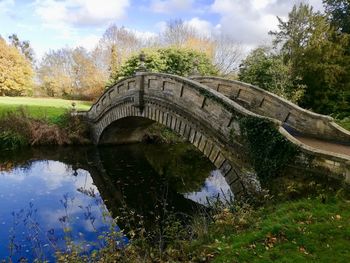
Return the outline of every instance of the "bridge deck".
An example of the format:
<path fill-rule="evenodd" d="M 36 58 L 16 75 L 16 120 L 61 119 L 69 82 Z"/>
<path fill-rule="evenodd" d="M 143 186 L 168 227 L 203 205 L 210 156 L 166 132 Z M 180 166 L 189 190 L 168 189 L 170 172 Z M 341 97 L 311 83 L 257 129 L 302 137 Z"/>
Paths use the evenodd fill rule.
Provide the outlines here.
<path fill-rule="evenodd" d="M 346 145 L 333 142 L 307 137 L 300 135 L 293 135 L 293 137 L 294 137 L 303 143 L 309 146 L 313 147 L 317 149 L 324 150 L 331 152 L 340 154 L 344 154 L 350 156 L 350 145 Z"/>

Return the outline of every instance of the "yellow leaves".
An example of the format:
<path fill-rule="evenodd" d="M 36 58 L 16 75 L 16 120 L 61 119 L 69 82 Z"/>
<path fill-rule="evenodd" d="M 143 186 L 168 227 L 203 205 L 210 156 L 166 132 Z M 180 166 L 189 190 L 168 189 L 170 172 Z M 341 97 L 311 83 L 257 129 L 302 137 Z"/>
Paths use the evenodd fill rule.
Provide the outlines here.
<path fill-rule="evenodd" d="M 41 86 L 48 96 L 57 96 L 68 95 L 75 96 L 86 99 L 93 99 L 97 97 L 102 93 L 106 79 L 106 77 L 101 69 L 96 64 L 93 57 L 84 49 L 80 48 L 72 49 L 67 48 L 50 52 L 45 55 L 38 70 L 38 77 L 41 83 Z"/>
<path fill-rule="evenodd" d="M 0 39 L 0 95 L 22 95 L 24 92 L 32 87 L 33 81 L 32 83 L 33 71 L 31 65 L 20 53 L 15 47 L 10 46 L 2 39 Z"/>
<path fill-rule="evenodd" d="M 191 49 L 204 53 L 209 57 L 213 57 L 214 52 L 215 48 L 214 42 L 212 40 L 205 38 L 203 38 L 191 37 L 187 39 L 184 46 Z"/>

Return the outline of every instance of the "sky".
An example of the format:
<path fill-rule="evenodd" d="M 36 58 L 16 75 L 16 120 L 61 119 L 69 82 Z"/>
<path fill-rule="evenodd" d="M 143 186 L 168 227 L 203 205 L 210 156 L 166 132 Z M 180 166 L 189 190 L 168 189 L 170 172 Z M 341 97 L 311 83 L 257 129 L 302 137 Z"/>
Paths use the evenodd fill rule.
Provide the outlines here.
<path fill-rule="evenodd" d="M 110 25 L 124 26 L 142 36 L 152 36 L 162 31 L 166 22 L 175 19 L 181 19 L 186 23 L 192 26 L 202 34 L 221 34 L 228 35 L 246 50 L 269 43 L 268 31 L 276 29 L 278 22 L 276 16 L 286 18 L 294 3 L 305 2 L 313 6 L 315 10 L 323 11 L 322 0 L 84 0 L 0 0 L 0 34 L 4 39 L 15 32 L 21 40 L 29 40 L 39 60 L 50 49 L 82 46 L 88 49 L 92 49 L 106 30 Z"/>

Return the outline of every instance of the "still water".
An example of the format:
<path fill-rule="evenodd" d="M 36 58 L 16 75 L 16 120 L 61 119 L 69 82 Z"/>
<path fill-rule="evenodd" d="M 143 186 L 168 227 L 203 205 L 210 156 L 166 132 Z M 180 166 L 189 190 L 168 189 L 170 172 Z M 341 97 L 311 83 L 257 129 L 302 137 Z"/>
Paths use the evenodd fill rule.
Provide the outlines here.
<path fill-rule="evenodd" d="M 136 227 L 137 219 L 128 217 L 129 214 L 138 215 L 143 219 L 145 227 L 151 229 L 156 221 L 166 217 L 166 213 L 190 215 L 207 206 L 210 201 L 219 198 L 224 201 L 231 198 L 232 194 L 222 175 L 216 171 L 210 162 L 188 144 L 164 145 L 135 144 L 122 146 L 104 147 L 53 148 L 49 149 L 41 148 L 24 150 L 14 153 L 0 153 L 0 259 L 11 259 L 14 263 L 23 258 L 31 262 L 35 258 L 53 262 L 55 252 L 68 250 L 71 243 L 79 246 L 84 254 L 104 246 L 103 236 L 109 231 Z M 129 243 L 128 235 L 121 235 L 118 241 L 121 248 Z M 117 222 L 112 218 L 120 218 Z"/>

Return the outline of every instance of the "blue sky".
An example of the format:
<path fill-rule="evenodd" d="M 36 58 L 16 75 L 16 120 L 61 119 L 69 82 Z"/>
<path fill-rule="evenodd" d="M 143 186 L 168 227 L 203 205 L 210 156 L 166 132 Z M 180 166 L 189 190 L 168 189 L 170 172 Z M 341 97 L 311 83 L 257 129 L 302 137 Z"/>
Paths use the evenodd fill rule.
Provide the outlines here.
<path fill-rule="evenodd" d="M 291 9 L 293 4 L 301 1 L 310 3 L 316 10 L 322 10 L 322 0 L 84 0 L 36 0 L 32 1 L 18 0 L 0 0 L 0 35 L 6 39 L 10 34 L 15 33 L 23 40 L 29 40 L 39 58 L 50 49 L 55 49 L 67 46 L 71 47 L 82 46 L 91 49 L 97 42 L 109 25 L 113 24 L 126 27 L 142 35 L 150 35 L 159 33 L 169 19 L 181 19 L 195 28 L 203 34 L 224 34 L 229 35 L 238 43 L 248 49 L 269 41 L 267 32 L 276 28 L 277 22 L 276 16 L 285 17 Z"/>

